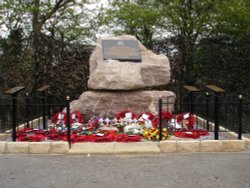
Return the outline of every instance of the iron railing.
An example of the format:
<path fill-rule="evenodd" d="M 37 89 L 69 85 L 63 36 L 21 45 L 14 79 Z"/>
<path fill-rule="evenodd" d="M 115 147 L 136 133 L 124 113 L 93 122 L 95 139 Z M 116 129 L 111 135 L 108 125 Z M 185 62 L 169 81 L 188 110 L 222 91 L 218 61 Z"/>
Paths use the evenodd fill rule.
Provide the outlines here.
<path fill-rule="evenodd" d="M 238 139 L 242 139 L 242 132 L 250 132 L 250 112 L 249 108 L 250 104 L 248 100 L 245 100 L 249 97 L 240 95 L 233 95 L 219 94 L 204 92 L 197 92 L 192 94 L 188 93 L 182 95 L 179 104 L 170 102 L 174 100 L 169 98 L 166 100 L 159 99 L 159 116 L 160 124 L 159 122 L 160 140 L 162 139 L 161 133 L 161 129 L 164 127 L 161 113 L 164 106 L 170 106 L 175 105 L 175 110 L 174 108 L 173 114 L 187 113 L 193 114 L 196 119 L 196 125 L 193 129 L 203 129 L 209 132 L 214 132 L 214 139 L 217 140 L 219 139 L 219 134 L 223 132 L 234 132 L 238 134 Z M 170 131 L 173 133 L 178 130 L 174 129 Z"/>
<path fill-rule="evenodd" d="M 21 93 L 16 93 L 8 95 L 0 95 L 0 133 L 5 131 L 11 130 L 12 141 L 17 141 L 17 132 L 21 129 L 27 128 L 36 129 L 48 130 L 48 125 L 50 124 L 50 120 L 53 114 L 63 111 L 65 109 L 68 120 L 69 120 L 70 109 L 69 104 L 70 100 L 69 96 L 64 98 L 51 96 L 47 94 L 36 92 L 30 94 L 26 93 L 19 92 Z M 67 129 L 67 140 L 71 146 L 70 131 L 70 122 L 68 121 L 66 123 Z"/>
<path fill-rule="evenodd" d="M 219 139 L 222 132 L 228 132 L 232 131 L 238 133 L 238 139 L 242 139 L 242 133 L 250 131 L 250 101 L 248 96 L 234 95 L 226 95 L 226 93 L 203 92 L 193 89 L 192 92 L 185 92 L 177 101 L 175 97 L 170 97 L 165 100 L 159 99 L 159 127 L 160 135 L 159 140 L 162 140 L 162 128 L 165 126 L 161 115 L 163 110 L 171 110 L 173 114 L 186 113 L 194 114 L 197 123 L 193 129 L 199 129 L 201 128 L 207 131 L 214 133 L 214 139 Z M 17 137 L 16 133 L 22 123 L 23 128 L 33 128 L 47 130 L 52 115 L 65 109 L 67 118 L 67 140 L 70 146 L 71 145 L 70 132 L 70 109 L 69 105 L 70 99 L 69 97 L 53 97 L 43 90 L 41 90 L 30 94 L 20 91 L 17 95 L 16 93 L 7 95 L 0 95 L 0 132 L 4 132 L 7 130 L 12 130 L 12 140 L 16 141 Z M 171 129 L 172 133 L 179 130 Z M 36 119 L 37 123 L 33 123 Z"/>

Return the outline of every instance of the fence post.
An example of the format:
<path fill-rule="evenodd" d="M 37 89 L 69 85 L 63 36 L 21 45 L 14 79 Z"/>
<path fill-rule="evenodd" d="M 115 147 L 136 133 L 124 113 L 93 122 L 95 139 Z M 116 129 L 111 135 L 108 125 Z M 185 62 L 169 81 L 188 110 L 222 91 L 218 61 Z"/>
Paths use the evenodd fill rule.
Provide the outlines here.
<path fill-rule="evenodd" d="M 239 95 L 238 108 L 238 139 L 240 139 L 241 141 L 242 137 L 242 114 L 243 100 L 243 96 L 241 95 Z"/>
<path fill-rule="evenodd" d="M 190 113 L 193 114 L 194 114 L 194 105 L 195 107 L 193 100 L 193 93 L 201 91 L 196 87 L 194 86 L 190 86 L 186 85 L 188 86 L 182 86 L 188 91 L 190 102 L 189 106 L 190 110 Z"/>
<path fill-rule="evenodd" d="M 30 102 L 29 93 L 26 93 L 26 128 L 27 128 L 31 127 L 29 125 L 29 121 L 30 113 L 29 115 L 30 109 Z"/>
<path fill-rule="evenodd" d="M 219 139 L 219 107 L 220 109 L 219 103 L 219 99 L 217 93 L 215 93 L 214 100 L 214 139 L 217 140 Z"/>
<path fill-rule="evenodd" d="M 67 114 L 66 115 L 67 119 L 66 117 L 67 121 L 66 123 L 67 125 L 67 138 L 69 146 L 70 149 L 71 147 L 71 140 L 70 131 L 71 133 L 70 124 L 70 98 L 68 95 L 66 98 L 67 105 L 66 109 L 67 113 L 66 111 Z"/>
<path fill-rule="evenodd" d="M 162 103 L 162 98 L 160 98 L 159 101 L 159 139 L 161 142 L 162 138 L 162 107 L 163 101 Z"/>
<path fill-rule="evenodd" d="M 52 102 L 51 98 L 50 93 L 47 93 L 46 97 L 47 105 L 48 103 L 47 108 L 47 112 L 48 118 L 50 121 L 51 117 L 51 100 Z"/>
<path fill-rule="evenodd" d="M 14 94 L 12 96 L 11 94 L 12 100 L 12 141 L 16 141 L 16 134 L 17 118 L 17 96 L 18 95 Z"/>
<path fill-rule="evenodd" d="M 217 86 L 213 85 L 206 85 L 206 87 L 214 92 L 214 139 L 217 140 L 219 139 L 219 118 L 220 108 L 219 97 L 219 93 L 223 93 L 226 91 L 222 89 Z"/>
<path fill-rule="evenodd" d="M 40 95 L 39 98 L 41 97 L 42 101 L 41 99 L 42 106 L 42 110 L 43 128 L 45 131 L 46 127 L 46 109 L 47 101 L 47 97 L 46 90 L 47 92 L 50 87 L 49 85 L 46 85 L 36 90 L 42 94 L 42 98 Z"/>
<path fill-rule="evenodd" d="M 209 118 L 208 120 L 209 114 L 209 92 L 207 92 L 205 93 L 206 97 L 206 130 L 209 130 Z"/>
<path fill-rule="evenodd" d="M 8 94 L 11 95 L 12 101 L 12 141 L 14 141 L 15 143 L 16 139 L 17 135 L 16 135 L 17 119 L 17 97 L 18 93 L 24 89 L 25 89 L 25 87 L 19 86 L 17 87 L 15 87 L 8 90 L 4 92 L 4 94 Z"/>

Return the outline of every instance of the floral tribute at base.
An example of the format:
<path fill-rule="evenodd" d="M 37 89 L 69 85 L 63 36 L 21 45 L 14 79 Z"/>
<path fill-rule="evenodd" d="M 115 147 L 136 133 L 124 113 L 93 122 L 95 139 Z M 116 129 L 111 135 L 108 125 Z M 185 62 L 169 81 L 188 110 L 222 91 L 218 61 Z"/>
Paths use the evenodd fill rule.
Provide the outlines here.
<path fill-rule="evenodd" d="M 161 139 L 164 140 L 168 139 L 172 136 L 183 138 L 191 138 L 196 139 L 201 137 L 199 136 L 207 136 L 208 132 L 202 129 L 194 129 L 196 123 L 194 115 L 189 113 L 184 113 L 175 115 L 170 112 L 162 112 L 162 131 L 159 130 L 159 115 L 155 115 L 150 112 L 148 112 L 138 115 L 130 110 L 120 111 L 114 118 L 106 117 L 92 117 L 85 123 L 82 114 L 77 111 L 71 113 L 70 116 L 70 137 L 72 143 L 79 142 L 138 142 L 144 140 L 156 141 L 160 139 L 160 131 L 161 133 Z M 54 115 L 51 119 L 51 123 L 48 128 L 48 130 L 33 129 L 27 128 L 17 132 L 18 141 L 22 141 L 39 142 L 47 140 L 61 141 L 67 141 L 67 138 L 66 113 L 60 112 Z"/>

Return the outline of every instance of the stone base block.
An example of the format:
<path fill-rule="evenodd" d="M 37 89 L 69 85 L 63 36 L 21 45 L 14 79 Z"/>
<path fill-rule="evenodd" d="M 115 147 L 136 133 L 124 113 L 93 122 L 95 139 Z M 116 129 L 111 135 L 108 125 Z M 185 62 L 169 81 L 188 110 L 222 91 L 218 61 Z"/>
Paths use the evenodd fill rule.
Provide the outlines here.
<path fill-rule="evenodd" d="M 200 150 L 200 142 L 198 141 L 182 140 L 181 140 L 177 142 L 177 151 L 180 152 L 199 152 Z"/>
<path fill-rule="evenodd" d="M 201 151 L 204 152 L 221 152 L 223 150 L 222 141 L 216 140 L 205 140 L 201 141 Z"/>
<path fill-rule="evenodd" d="M 235 152 L 244 151 L 245 149 L 245 142 L 242 140 L 226 140 L 222 141 L 223 143 L 223 151 L 228 152 Z"/>
<path fill-rule="evenodd" d="M 50 151 L 50 147 L 51 143 L 49 142 L 31 142 L 29 145 L 29 152 L 32 154 L 48 154 Z"/>
<path fill-rule="evenodd" d="M 7 137 L 7 134 L 3 133 L 1 133 L 0 136 L 0 141 L 6 141 Z"/>
<path fill-rule="evenodd" d="M 248 150 L 250 150 L 250 139 L 246 139 L 244 140 L 245 142 L 245 148 Z"/>
<path fill-rule="evenodd" d="M 156 154 L 160 153 L 160 149 L 159 148 L 155 142 L 138 142 L 122 143 L 116 142 L 118 143 L 114 143 L 114 153 L 117 154 L 148 154 L 148 153 L 152 154 Z"/>
<path fill-rule="evenodd" d="M 51 145 L 51 150 L 50 150 L 52 154 L 63 154 L 68 152 L 69 151 L 69 147 L 68 142 L 52 142 Z"/>
<path fill-rule="evenodd" d="M 29 142 L 7 142 L 7 153 L 18 154 L 27 154 L 29 151 Z"/>
<path fill-rule="evenodd" d="M 174 108 L 175 99 L 176 97 L 174 93 L 170 91 L 150 91 L 138 90 L 136 91 L 89 91 L 85 92 L 81 95 L 77 101 L 73 101 L 70 105 L 70 109 L 79 110 L 83 114 L 87 115 L 106 116 L 115 116 L 119 112 L 125 110 L 130 109 L 137 114 L 145 113 L 145 112 L 149 111 L 155 114 L 158 114 L 159 98 L 162 98 L 164 102 L 168 102 L 168 105 L 163 105 L 163 110 L 172 112 Z"/>
<path fill-rule="evenodd" d="M 2 154 L 6 152 L 6 142 L 4 142 L 0 141 L 0 154 Z"/>
<path fill-rule="evenodd" d="M 177 152 L 177 141 L 171 140 L 167 141 L 161 141 L 160 144 L 160 151 L 165 153 L 166 151 L 166 153 L 171 152 Z"/>
<path fill-rule="evenodd" d="M 112 154 L 113 152 L 114 147 L 114 143 L 112 142 L 110 143 L 77 143 L 73 144 L 71 148 L 68 153 L 69 154 Z"/>

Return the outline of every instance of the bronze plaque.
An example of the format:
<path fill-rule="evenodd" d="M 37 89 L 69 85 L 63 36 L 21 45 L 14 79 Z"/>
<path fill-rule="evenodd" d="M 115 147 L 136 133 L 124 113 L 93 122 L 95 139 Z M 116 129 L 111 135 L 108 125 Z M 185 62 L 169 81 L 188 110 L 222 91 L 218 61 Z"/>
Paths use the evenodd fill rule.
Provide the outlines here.
<path fill-rule="evenodd" d="M 141 62 L 141 60 L 142 60 L 140 51 L 138 41 L 134 40 L 102 40 L 103 58 L 105 60 L 110 59 L 122 61 Z"/>

